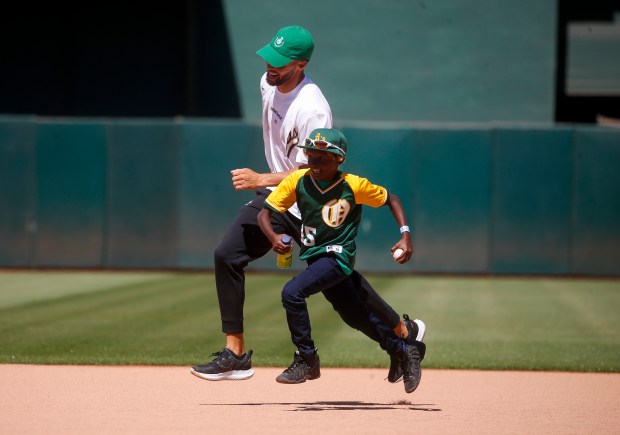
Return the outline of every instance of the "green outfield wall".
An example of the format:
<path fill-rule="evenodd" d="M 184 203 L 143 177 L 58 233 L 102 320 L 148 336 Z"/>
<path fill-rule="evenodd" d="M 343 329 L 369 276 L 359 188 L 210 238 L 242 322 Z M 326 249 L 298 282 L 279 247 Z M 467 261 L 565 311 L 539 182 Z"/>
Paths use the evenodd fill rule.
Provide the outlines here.
<path fill-rule="evenodd" d="M 532 124 L 377 124 L 370 126 L 352 123 L 339 126 L 350 140 L 350 154 L 343 170 L 363 175 L 400 196 L 410 217 L 416 252 L 413 262 L 403 267 L 392 261 L 389 250 L 400 234 L 387 208 L 365 210 L 359 237 L 358 269 L 366 271 L 570 275 L 620 275 L 620 129 L 588 126 Z M 237 209 L 254 196 L 253 192 L 236 192 L 231 187 L 230 170 L 244 166 L 266 172 L 260 125 L 240 121 L 90 119 L 57 119 L 0 116 L 0 267 L 15 268 L 212 268 L 212 252 Z M 274 269 L 275 259 L 268 255 L 251 266 L 256 269 Z"/>

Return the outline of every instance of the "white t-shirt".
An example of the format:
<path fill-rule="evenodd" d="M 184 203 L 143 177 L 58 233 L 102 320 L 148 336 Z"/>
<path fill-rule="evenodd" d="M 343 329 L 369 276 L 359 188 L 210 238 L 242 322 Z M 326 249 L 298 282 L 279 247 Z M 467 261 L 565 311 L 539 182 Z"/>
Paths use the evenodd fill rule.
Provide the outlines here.
<path fill-rule="evenodd" d="M 306 139 L 315 128 L 332 128 L 332 116 L 330 107 L 318 86 L 307 77 L 293 90 L 287 94 L 281 93 L 275 86 L 271 86 L 266 82 L 266 72 L 262 77 L 260 82 L 263 110 L 262 121 L 266 160 L 272 173 L 287 171 L 307 162 L 303 149 L 296 147 L 298 143 Z M 300 214 L 296 204 L 288 211 L 300 219 Z"/>

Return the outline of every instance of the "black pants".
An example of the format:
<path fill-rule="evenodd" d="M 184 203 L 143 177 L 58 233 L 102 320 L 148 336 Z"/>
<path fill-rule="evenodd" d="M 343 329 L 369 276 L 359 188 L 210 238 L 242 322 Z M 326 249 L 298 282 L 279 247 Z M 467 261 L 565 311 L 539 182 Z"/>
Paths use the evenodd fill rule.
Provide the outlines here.
<path fill-rule="evenodd" d="M 240 333 L 244 332 L 243 317 L 243 310 L 245 298 L 245 276 L 244 269 L 250 262 L 259 258 L 271 251 L 272 246 L 260 228 L 257 221 L 257 215 L 263 208 L 264 199 L 271 193 L 268 189 L 261 189 L 256 191 L 257 195 L 252 201 L 240 208 L 236 216 L 229 226 L 223 238 L 214 253 L 216 284 L 222 324 L 222 331 L 229 334 Z M 363 276 L 354 271 L 351 278 L 360 297 L 374 314 L 392 329 L 400 322 L 400 316 L 380 297 Z M 300 245 L 301 221 L 288 212 L 281 215 L 272 213 L 272 224 L 276 233 L 285 233 L 291 236 Z M 330 301 L 343 320 L 346 313 L 342 312 L 343 308 Z"/>

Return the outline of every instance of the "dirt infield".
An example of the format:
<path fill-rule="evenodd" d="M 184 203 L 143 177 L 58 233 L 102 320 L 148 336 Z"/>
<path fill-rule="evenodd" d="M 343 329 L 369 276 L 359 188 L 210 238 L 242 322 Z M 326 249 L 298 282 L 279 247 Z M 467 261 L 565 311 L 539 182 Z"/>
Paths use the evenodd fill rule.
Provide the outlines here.
<path fill-rule="evenodd" d="M 190 433 L 265 434 L 403 434 L 407 433 L 438 434 L 539 434 L 619 434 L 620 412 L 618 406 L 620 391 L 620 374 L 597 374 L 542 372 L 490 372 L 482 371 L 424 370 L 421 384 L 413 394 L 405 394 L 402 383 L 390 384 L 384 380 L 386 369 L 322 369 L 322 378 L 299 385 L 280 385 L 273 380 L 282 369 L 257 367 L 255 376 L 251 380 L 211 382 L 192 376 L 187 367 L 153 367 L 0 365 L 0 427 L 3 433 L 47 434 L 51 433 L 74 434 L 186 434 Z"/>

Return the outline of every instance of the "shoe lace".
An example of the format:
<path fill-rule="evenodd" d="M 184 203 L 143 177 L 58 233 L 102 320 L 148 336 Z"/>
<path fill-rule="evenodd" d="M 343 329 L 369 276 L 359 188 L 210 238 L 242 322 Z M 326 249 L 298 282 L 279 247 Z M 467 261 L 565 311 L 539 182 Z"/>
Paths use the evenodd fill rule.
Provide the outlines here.
<path fill-rule="evenodd" d="M 210 356 L 215 356 L 216 358 L 215 357 L 214 361 L 221 358 L 224 352 L 223 353 L 223 349 L 222 351 L 218 351 L 211 354 Z"/>
<path fill-rule="evenodd" d="M 304 361 L 300 354 L 295 354 L 294 359 L 293 361 L 285 371 L 288 372 L 295 370 L 295 369 L 305 363 L 304 362 Z"/>

